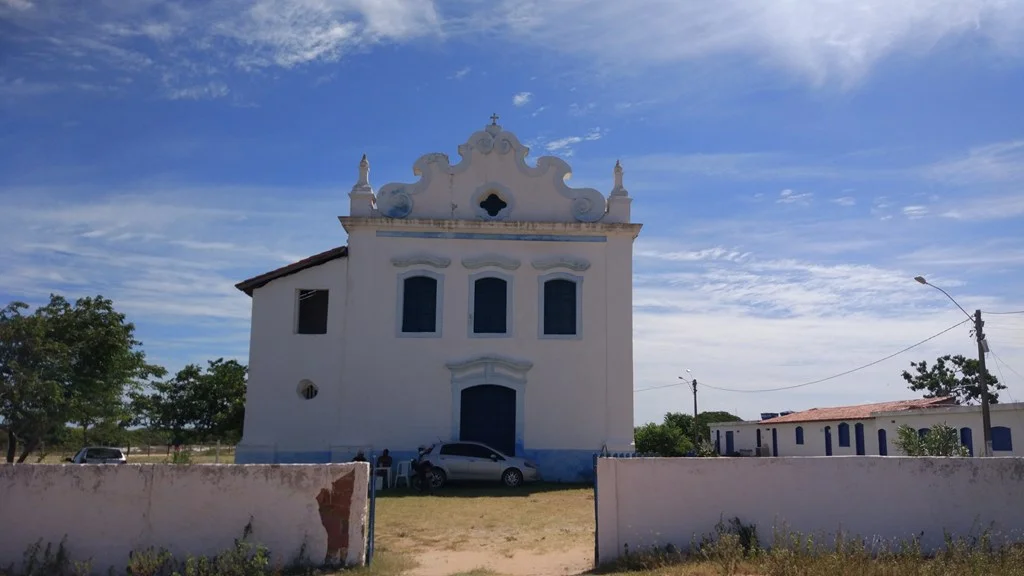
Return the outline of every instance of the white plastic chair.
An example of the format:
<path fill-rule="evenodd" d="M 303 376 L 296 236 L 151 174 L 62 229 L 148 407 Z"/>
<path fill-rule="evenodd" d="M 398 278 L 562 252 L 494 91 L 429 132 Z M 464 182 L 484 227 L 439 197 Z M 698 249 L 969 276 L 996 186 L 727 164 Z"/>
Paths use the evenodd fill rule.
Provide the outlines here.
<path fill-rule="evenodd" d="M 402 460 L 397 463 L 397 470 L 394 479 L 394 487 L 397 488 L 401 480 L 405 480 L 407 487 L 411 487 L 411 463 L 407 460 Z"/>

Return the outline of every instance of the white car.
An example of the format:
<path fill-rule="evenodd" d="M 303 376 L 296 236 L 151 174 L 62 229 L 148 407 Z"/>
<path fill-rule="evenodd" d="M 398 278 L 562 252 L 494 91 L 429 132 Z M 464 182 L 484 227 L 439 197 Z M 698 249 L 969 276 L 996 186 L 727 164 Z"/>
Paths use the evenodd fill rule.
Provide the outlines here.
<path fill-rule="evenodd" d="M 509 487 L 517 487 L 526 482 L 536 482 L 540 477 L 536 464 L 524 458 L 509 456 L 482 443 L 466 441 L 444 442 L 433 445 L 421 456 L 420 462 L 430 462 L 433 472 L 431 484 L 433 488 L 441 488 L 448 480 L 461 481 L 498 481 Z"/>
<path fill-rule="evenodd" d="M 127 462 L 125 455 L 119 448 L 103 447 L 84 447 L 75 456 L 65 461 L 76 464 L 123 464 Z"/>

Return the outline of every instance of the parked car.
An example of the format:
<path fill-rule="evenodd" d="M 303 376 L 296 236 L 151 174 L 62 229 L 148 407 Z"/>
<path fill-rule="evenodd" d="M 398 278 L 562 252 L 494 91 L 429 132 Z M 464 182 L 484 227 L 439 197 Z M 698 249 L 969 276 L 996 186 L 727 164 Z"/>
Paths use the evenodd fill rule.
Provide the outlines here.
<path fill-rule="evenodd" d="M 541 478 L 536 464 L 524 458 L 507 455 L 482 443 L 465 441 L 457 442 L 442 442 L 429 447 L 420 458 L 420 462 L 429 462 L 433 468 L 431 484 L 434 489 L 439 488 L 449 481 L 497 481 L 509 487 L 517 487 L 526 482 L 535 482 Z"/>
<path fill-rule="evenodd" d="M 123 464 L 128 461 L 121 449 L 109 447 L 84 447 L 75 456 L 65 461 L 76 464 Z"/>

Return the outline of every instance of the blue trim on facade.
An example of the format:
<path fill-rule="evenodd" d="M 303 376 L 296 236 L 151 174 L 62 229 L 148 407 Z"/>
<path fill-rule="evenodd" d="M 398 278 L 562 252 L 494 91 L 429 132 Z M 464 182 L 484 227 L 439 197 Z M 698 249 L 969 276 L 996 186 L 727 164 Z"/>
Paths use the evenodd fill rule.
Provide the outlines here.
<path fill-rule="evenodd" d="M 602 243 L 607 242 L 607 236 L 583 235 L 522 234 L 483 233 L 467 232 L 425 232 L 382 230 L 378 230 L 375 235 L 379 237 L 438 239 L 485 240 L 535 241 L 550 242 L 593 242 Z"/>
<path fill-rule="evenodd" d="M 593 482 L 594 478 L 594 464 L 593 455 L 601 450 L 525 450 L 517 443 L 517 456 L 526 458 L 537 464 L 541 478 L 544 482 L 569 483 Z M 332 463 L 331 451 L 269 451 L 239 447 L 236 451 L 235 464 L 295 464 Z M 393 460 L 393 466 L 397 469 L 398 462 L 412 460 L 416 455 L 416 450 L 389 450 Z M 336 463 L 350 462 L 356 453 L 335 453 Z M 379 455 L 380 450 L 374 449 L 374 456 Z"/>

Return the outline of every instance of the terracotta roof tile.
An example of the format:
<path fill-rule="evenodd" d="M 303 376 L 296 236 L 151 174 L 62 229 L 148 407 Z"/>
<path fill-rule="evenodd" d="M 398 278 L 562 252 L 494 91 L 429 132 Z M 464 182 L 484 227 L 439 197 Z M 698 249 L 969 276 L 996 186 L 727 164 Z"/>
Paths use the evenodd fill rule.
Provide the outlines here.
<path fill-rule="evenodd" d="M 760 421 L 764 423 L 788 423 L 822 421 L 868 419 L 872 413 L 881 412 L 889 412 L 946 406 L 955 404 L 955 399 L 947 397 L 941 397 L 876 403 L 850 406 L 822 408 L 814 408 Z"/>
<path fill-rule="evenodd" d="M 348 256 L 348 246 L 340 246 L 309 257 L 299 261 L 246 280 L 234 285 L 251 297 L 254 290 L 261 287 L 274 280 L 336 259 Z"/>

